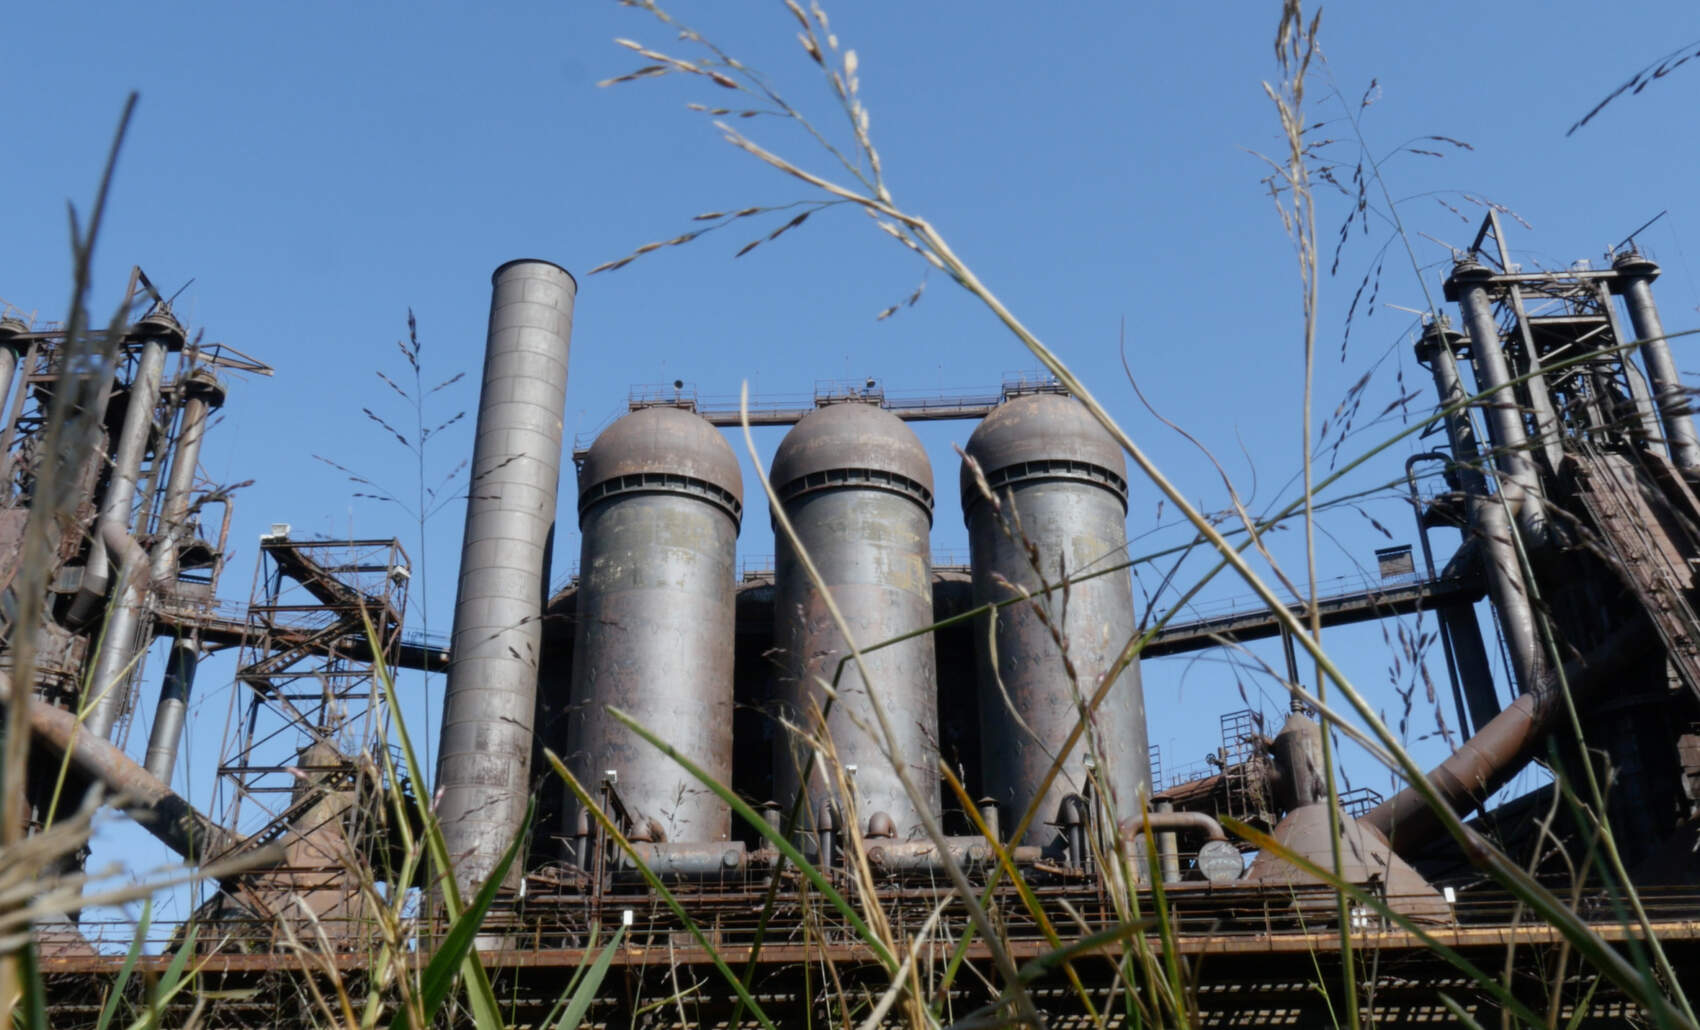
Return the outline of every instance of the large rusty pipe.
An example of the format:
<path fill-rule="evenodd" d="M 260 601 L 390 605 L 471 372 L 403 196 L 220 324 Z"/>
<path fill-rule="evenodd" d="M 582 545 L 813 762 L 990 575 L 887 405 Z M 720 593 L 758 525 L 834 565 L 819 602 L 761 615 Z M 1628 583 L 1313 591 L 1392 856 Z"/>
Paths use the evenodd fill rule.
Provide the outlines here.
<path fill-rule="evenodd" d="M 1643 358 L 1673 462 L 1680 468 L 1687 470 L 1700 468 L 1700 440 L 1690 414 L 1687 393 L 1682 385 L 1651 289 L 1651 284 L 1660 272 L 1659 265 L 1637 252 L 1632 251 L 1617 257 L 1613 266 L 1623 277 L 1621 287 L 1634 332 L 1640 341 Z"/>
<path fill-rule="evenodd" d="M 495 271 L 465 524 L 437 771 L 438 811 L 457 884 L 469 893 L 486 880 L 523 826 L 531 791 L 530 766 L 544 606 L 556 509 L 568 359 L 576 284 L 568 272 L 549 262 L 522 260 L 503 265 Z M 515 864 L 504 885 L 517 888 L 521 871 Z"/>
<path fill-rule="evenodd" d="M 1522 695 L 1479 730 L 1427 776 L 1444 802 L 1461 815 L 1480 805 L 1526 765 L 1563 710 L 1561 686 L 1554 676 Z M 1638 622 L 1619 631 L 1589 654 L 1564 664 L 1564 676 L 1574 703 L 1580 706 L 1617 676 L 1625 664 L 1650 642 L 1651 630 Z M 1409 787 L 1372 809 L 1359 821 L 1385 835 L 1394 851 L 1402 854 L 1422 848 L 1439 828 L 1439 818 L 1415 787 Z"/>
<path fill-rule="evenodd" d="M 27 705 L 28 724 L 39 741 L 60 755 L 68 756 L 70 766 L 86 779 L 104 786 L 109 796 L 118 800 L 122 810 L 152 835 L 191 863 L 234 850 L 241 842 L 196 809 L 107 740 L 79 726 L 75 713 L 36 700 Z M 12 714 L 13 687 L 10 676 L 0 671 L 0 703 Z"/>
<path fill-rule="evenodd" d="M 1176 883 L 1182 880 L 1176 833 L 1202 835 L 1207 842 L 1229 842 L 1225 830 L 1215 818 L 1204 812 L 1190 811 L 1154 810 L 1122 820 L 1118 827 L 1124 856 L 1136 871 L 1146 869 L 1147 856 L 1144 838 L 1147 829 L 1157 835 L 1158 872 L 1164 883 Z"/>
<path fill-rule="evenodd" d="M 1118 829 L 1124 840 L 1129 840 L 1149 829 L 1154 832 L 1163 833 L 1169 832 L 1202 834 L 1208 840 L 1228 840 L 1227 833 L 1218 820 L 1207 813 L 1194 811 L 1150 811 L 1141 815 L 1128 817 L 1120 823 Z"/>
<path fill-rule="evenodd" d="M 946 867 L 945 856 L 962 868 L 984 868 L 996 862 L 996 853 L 983 835 L 945 837 L 946 848 L 944 853 L 930 840 L 882 840 L 867 844 L 866 853 L 869 864 L 876 871 L 886 873 L 919 872 L 940 872 Z M 1027 846 L 1010 848 L 1011 861 L 1019 865 L 1030 865 L 1043 857 L 1039 848 Z"/>

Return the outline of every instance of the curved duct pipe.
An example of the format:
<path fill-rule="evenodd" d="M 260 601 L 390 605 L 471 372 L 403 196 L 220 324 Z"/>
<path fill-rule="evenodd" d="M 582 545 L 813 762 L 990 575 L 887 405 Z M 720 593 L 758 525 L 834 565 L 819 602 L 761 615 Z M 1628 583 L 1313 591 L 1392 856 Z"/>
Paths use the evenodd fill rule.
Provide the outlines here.
<path fill-rule="evenodd" d="M 1218 820 L 1206 813 L 1191 811 L 1150 811 L 1141 816 L 1132 816 L 1122 820 L 1118 828 L 1123 840 L 1128 841 L 1143 835 L 1147 827 L 1154 832 L 1200 833 L 1208 840 L 1228 841 L 1227 833 Z"/>
<path fill-rule="evenodd" d="M 438 811 L 456 882 L 468 893 L 486 880 L 522 827 L 531 791 L 530 768 L 545 598 L 559 482 L 568 358 L 576 284 L 569 272 L 546 261 L 523 260 L 506 263 L 495 271 L 456 602 L 437 771 Z M 518 887 L 522 868 L 514 864 L 504 886 Z"/>
<path fill-rule="evenodd" d="M 105 739 L 80 729 L 75 713 L 46 703 L 28 702 L 26 719 L 35 736 L 53 751 L 68 757 L 70 766 L 89 781 L 101 784 L 126 814 L 165 845 L 192 863 L 239 848 L 244 841 L 223 829 Z M 12 684 L 9 676 L 0 671 L 0 705 L 12 710 Z M 275 862 L 281 861 L 281 849 Z"/>
<path fill-rule="evenodd" d="M 1511 480 L 1501 476 L 1502 495 L 1489 495 L 1480 468 L 1480 457 L 1467 409 L 1459 407 L 1444 418 L 1459 484 L 1467 495 L 1471 537 L 1482 550 L 1488 587 L 1521 692 L 1543 681 L 1547 665 L 1511 532 L 1506 507 L 1514 501 Z M 1464 337 L 1442 325 L 1429 325 L 1417 346 L 1417 361 L 1431 369 L 1442 409 L 1455 408 L 1466 399 L 1457 364 L 1456 349 Z M 1539 500 L 1524 505 L 1524 510 L 1539 509 Z M 1511 410 L 1519 425 L 1521 417 Z"/>
<path fill-rule="evenodd" d="M 1487 394 L 1484 412 L 1500 472 L 1499 487 L 1517 515 L 1518 523 L 1531 547 L 1546 540 L 1549 530 L 1544 508 L 1544 499 L 1524 419 L 1513 388 L 1511 375 L 1485 286 L 1493 273 L 1467 257 L 1456 265 L 1448 284 L 1456 292 L 1471 342 L 1471 353 L 1479 391 Z M 1556 433 L 1556 422 L 1544 381 L 1532 356 L 1536 373 L 1527 383 L 1541 434 Z"/>
<path fill-rule="evenodd" d="M 149 598 L 151 557 L 120 523 L 103 520 L 100 524 L 100 539 L 110 560 L 115 556 L 118 569 L 117 581 L 104 631 L 101 635 L 85 705 L 87 730 L 104 738 L 109 736 L 123 708 L 126 697 L 125 686 L 144 644 L 138 639 Z"/>
<path fill-rule="evenodd" d="M 1613 267 L 1622 277 L 1621 289 L 1636 337 L 1640 340 L 1643 357 L 1659 416 L 1662 421 L 1672 460 L 1681 469 L 1692 471 L 1700 469 L 1700 439 L 1690 415 L 1686 391 L 1682 385 L 1651 290 L 1651 283 L 1660 273 L 1660 267 L 1654 262 L 1633 250 L 1614 259 Z"/>
<path fill-rule="evenodd" d="M 1461 815 L 1480 805 L 1527 764 L 1563 709 L 1558 677 L 1548 677 L 1535 689 L 1523 694 L 1479 730 L 1427 776 L 1445 803 Z M 1646 624 L 1638 622 L 1620 630 L 1588 655 L 1564 663 L 1564 677 L 1574 702 L 1580 706 L 1615 678 L 1624 664 L 1650 643 L 1653 633 Z M 1359 822 L 1380 832 L 1397 854 L 1422 849 L 1439 829 L 1439 818 L 1416 789 L 1410 786 L 1364 815 Z"/>
<path fill-rule="evenodd" d="M 1215 856 L 1207 873 L 1204 858 L 1212 844 L 1232 855 L 1240 854 L 1229 840 L 1224 829 L 1215 818 L 1203 812 L 1189 811 L 1155 810 L 1125 819 L 1117 826 L 1125 858 L 1138 877 L 1147 877 L 1144 839 L 1147 829 L 1157 835 L 1158 870 L 1164 883 L 1178 883 L 1183 879 L 1176 835 L 1182 833 L 1202 835 L 1206 843 L 1200 847 L 1199 873 L 1212 882 L 1229 882 L 1243 873 L 1243 858 L 1239 870 L 1217 868 L 1221 863 Z"/>

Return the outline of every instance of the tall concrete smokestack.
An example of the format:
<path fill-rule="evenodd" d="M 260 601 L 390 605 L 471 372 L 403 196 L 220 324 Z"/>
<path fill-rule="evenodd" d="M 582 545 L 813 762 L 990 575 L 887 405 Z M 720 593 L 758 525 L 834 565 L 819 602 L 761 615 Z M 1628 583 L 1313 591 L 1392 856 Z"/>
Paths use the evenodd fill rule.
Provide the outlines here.
<path fill-rule="evenodd" d="M 515 260 L 493 273 L 493 294 L 472 465 L 437 775 L 438 811 L 457 883 L 467 892 L 483 882 L 522 827 L 530 791 L 530 754 L 545 599 L 561 457 L 567 370 L 576 283 L 568 271 L 545 261 Z M 506 880 L 516 886 L 521 870 L 515 866 Z"/>

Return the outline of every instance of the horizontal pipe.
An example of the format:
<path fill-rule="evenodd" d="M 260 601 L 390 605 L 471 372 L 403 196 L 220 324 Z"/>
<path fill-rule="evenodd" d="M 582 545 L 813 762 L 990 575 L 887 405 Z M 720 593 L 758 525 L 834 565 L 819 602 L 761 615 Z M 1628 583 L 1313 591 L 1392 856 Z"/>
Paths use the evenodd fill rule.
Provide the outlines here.
<path fill-rule="evenodd" d="M 741 877 L 746 867 L 752 864 L 750 855 L 740 841 L 720 841 L 716 842 L 633 842 L 633 850 L 640 861 L 652 872 L 663 879 L 678 879 L 697 880 Z M 637 868 L 630 854 L 621 858 L 620 871 L 622 875 L 635 874 Z"/>
<path fill-rule="evenodd" d="M 868 844 L 866 852 L 869 863 L 875 870 L 887 872 L 919 872 L 942 871 L 944 866 L 940 850 L 931 840 L 889 841 Z M 979 867 L 989 865 L 995 861 L 993 849 L 983 836 L 945 837 L 948 855 L 958 866 Z M 1019 846 L 1012 849 L 1012 859 L 1019 864 L 1030 864 L 1041 857 L 1041 849 L 1035 846 Z"/>
<path fill-rule="evenodd" d="M 1427 776 L 1435 791 L 1456 813 L 1463 814 L 1480 805 L 1528 763 L 1564 708 L 1558 677 L 1547 677 L 1488 722 Z M 1619 631 L 1588 655 L 1565 663 L 1563 673 L 1573 700 L 1579 706 L 1609 683 L 1616 681 L 1624 664 L 1652 642 L 1652 631 L 1646 624 L 1638 622 Z M 1428 843 L 1439 829 L 1439 817 L 1415 788 L 1410 786 L 1365 814 L 1359 821 L 1385 836 L 1395 852 L 1403 855 Z"/>
<path fill-rule="evenodd" d="M 27 705 L 29 728 L 43 744 L 69 760 L 70 766 L 88 780 L 103 785 L 112 799 L 144 829 L 189 862 L 204 862 L 208 857 L 231 852 L 243 844 L 241 839 L 225 831 L 105 739 L 79 726 L 75 713 L 46 703 L 36 702 Z M 8 675 L 0 672 L 0 704 L 12 712 L 12 682 Z"/>

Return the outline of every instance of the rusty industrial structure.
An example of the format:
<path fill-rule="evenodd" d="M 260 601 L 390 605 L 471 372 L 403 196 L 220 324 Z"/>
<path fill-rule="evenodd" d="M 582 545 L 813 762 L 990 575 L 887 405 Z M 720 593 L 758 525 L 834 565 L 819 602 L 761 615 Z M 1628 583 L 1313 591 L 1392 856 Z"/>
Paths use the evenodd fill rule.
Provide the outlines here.
<path fill-rule="evenodd" d="M 1206 1021 L 1308 1025 L 1330 1002 L 1307 985 L 1340 969 L 1338 896 L 1287 853 L 1330 867 L 1337 823 L 1345 877 L 1383 899 L 1409 927 L 1354 909 L 1349 930 L 1381 965 L 1360 975 L 1379 1026 L 1439 1019 L 1438 985 L 1486 1013 L 1432 941 L 1536 986 L 1559 941 L 1481 873 L 1417 794 L 1332 790 L 1317 719 L 1296 696 L 1278 725 L 1250 712 L 1220 712 L 1221 746 L 1206 769 L 1165 774 L 1148 736 L 1139 665 L 1120 656 L 1143 628 L 1126 559 L 1130 481 L 1121 450 L 1083 407 L 1049 378 L 1016 378 L 986 397 L 888 398 L 876 383 L 818 391 L 814 405 L 752 405 L 752 423 L 791 426 L 772 463 L 774 567 L 741 573 L 736 559 L 748 491 L 725 435 L 740 413 L 702 403 L 682 385 L 641 394 L 585 448 L 562 439 L 576 281 L 550 262 L 514 261 L 496 270 L 452 637 L 443 643 L 404 633 L 409 561 L 395 541 L 299 541 L 281 524 L 265 536 L 247 605 L 217 599 L 230 520 L 228 494 L 199 475 L 196 456 L 231 369 L 267 375 L 259 361 L 192 338 L 138 270 L 121 324 L 102 334 L 0 321 L 0 545 L 6 718 L 29 697 L 31 829 L 41 828 L 62 758 L 78 791 L 101 790 L 190 862 L 261 856 L 202 905 L 205 983 L 228 990 L 365 968 L 370 899 L 348 869 L 390 870 L 402 836 L 384 796 L 432 796 L 460 890 L 482 886 L 517 839 L 524 842 L 481 937 L 486 965 L 521 1022 L 547 1013 L 567 969 L 587 961 L 596 928 L 627 921 L 631 936 L 592 1015 L 600 1026 L 715 1024 L 738 1007 L 701 942 L 755 968 L 762 1003 L 790 1020 L 822 1015 L 810 964 L 825 962 L 852 992 L 885 972 L 788 872 L 773 837 L 789 840 L 832 881 L 870 885 L 899 939 L 915 933 L 964 877 L 986 890 L 1001 846 L 1033 885 L 1029 906 L 1006 884 L 989 894 L 1016 960 L 1050 950 L 1038 914 L 1084 934 L 1115 923 L 1114 890 L 1162 891 Z M 1679 969 L 1700 962 L 1700 442 L 1650 288 L 1660 269 L 1630 244 L 1600 269 L 1520 270 L 1492 213 L 1443 283 L 1458 316 L 1425 322 L 1415 357 L 1434 376 L 1437 447 L 1407 464 L 1421 546 L 1381 552 L 1381 579 L 1345 585 L 1317 603 L 1322 626 L 1433 612 L 1463 741 L 1430 777 L 1443 799 L 1522 866 L 1559 884 L 1594 845 L 1591 828 L 1548 787 L 1485 807 L 1528 764 L 1598 765 L 1621 856 Z M 234 732 L 220 759 L 221 811 L 197 813 L 170 787 L 199 657 L 238 648 Z M 447 671 L 434 784 L 407 783 L 392 756 L 377 667 Z M 93 1022 L 100 994 L 83 989 L 118 967 L 64 923 L 41 931 L 57 1026 Z M 1144 657 L 1281 636 L 1267 609 L 1239 609 L 1153 629 Z M 578 576 L 550 593 L 558 479 L 569 456 L 577 468 Z M 937 476 L 908 421 L 978 419 L 960 468 Z M 938 559 L 930 545 L 939 482 L 959 488 L 971 547 L 966 561 Z M 152 727 L 129 732 L 150 641 L 170 640 Z M 1599 883 L 1574 884 L 1582 915 L 1615 944 L 1631 937 Z M 286 993 L 250 990 L 227 1008 L 232 1024 L 287 1023 Z M 1607 988 L 1565 994 L 1589 1026 L 1636 1015 L 1624 998 Z M 988 978 L 952 988 L 965 1013 L 992 999 L 989 950 L 966 950 Z M 1052 968 L 1032 984 L 1065 1024 L 1078 997 Z M 442 932 L 429 869 L 418 880 L 421 936 Z M 1115 964 L 1078 962 L 1087 992 L 1114 992 Z M 325 953 L 303 964 L 291 944 L 311 929 Z M 634 857 L 667 886 L 691 924 L 662 902 Z M 1429 531 L 1459 530 L 1455 553 L 1435 555 Z M 665 737 L 673 756 L 642 740 L 620 713 Z M 955 939 L 968 920 L 960 903 L 940 907 Z M 584 789 L 575 796 L 548 765 L 553 752 Z M 1509 676 L 1494 677 L 1489 642 L 1502 639 Z M 693 984 L 675 1011 L 644 1008 Z M 709 790 L 688 765 L 731 787 L 731 797 Z"/>

